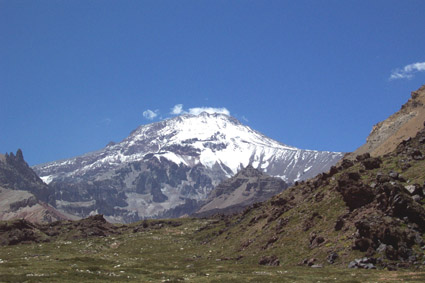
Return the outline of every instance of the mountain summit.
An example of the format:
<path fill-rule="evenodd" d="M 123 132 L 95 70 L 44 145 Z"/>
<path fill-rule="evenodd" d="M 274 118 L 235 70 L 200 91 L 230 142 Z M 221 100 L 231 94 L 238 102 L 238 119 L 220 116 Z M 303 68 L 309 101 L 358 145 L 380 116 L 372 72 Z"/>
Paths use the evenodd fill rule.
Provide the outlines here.
<path fill-rule="evenodd" d="M 198 115 L 187 114 L 151 124 L 140 126 L 121 142 L 108 144 L 104 149 L 73 158 L 35 166 L 34 169 L 45 182 L 55 189 L 58 208 L 83 217 L 95 212 L 103 213 L 112 221 L 129 222 L 145 217 L 159 217 L 180 205 L 178 212 L 170 215 L 175 216 L 190 212 L 197 201 L 205 199 L 210 191 L 223 180 L 234 175 L 248 164 L 272 176 L 279 177 L 288 183 L 307 179 L 327 170 L 339 160 L 343 154 L 323 151 L 303 150 L 283 144 L 265 136 L 225 114 L 209 114 L 204 112 Z"/>

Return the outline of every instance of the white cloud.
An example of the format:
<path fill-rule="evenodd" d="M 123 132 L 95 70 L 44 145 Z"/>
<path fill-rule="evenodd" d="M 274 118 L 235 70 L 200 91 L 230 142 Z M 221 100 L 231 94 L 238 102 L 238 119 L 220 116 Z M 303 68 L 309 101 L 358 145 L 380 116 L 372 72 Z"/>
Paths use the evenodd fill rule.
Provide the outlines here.
<path fill-rule="evenodd" d="M 149 120 L 153 120 L 154 118 L 158 116 L 158 112 L 160 111 L 156 110 L 153 111 L 149 109 L 143 112 L 143 117 L 144 117 Z"/>
<path fill-rule="evenodd" d="M 425 62 L 418 62 L 416 63 L 415 63 L 407 65 L 401 69 L 397 69 L 393 71 L 390 77 L 390 80 L 399 79 L 411 79 L 416 72 L 425 71 Z"/>
<path fill-rule="evenodd" d="M 183 108 L 183 104 L 178 104 L 174 106 L 171 110 L 170 114 L 176 115 L 180 115 L 180 114 L 184 113 Z"/>
<path fill-rule="evenodd" d="M 198 107 L 190 108 L 186 111 L 183 107 L 183 104 L 178 104 L 171 108 L 170 114 L 175 115 L 187 114 L 198 115 L 202 113 L 202 112 L 206 112 L 210 114 L 217 113 L 223 114 L 230 115 L 230 111 L 224 107 L 220 108 L 208 107 Z"/>
<path fill-rule="evenodd" d="M 196 115 L 198 115 L 203 112 L 206 112 L 210 114 L 216 113 L 230 115 L 230 111 L 225 108 L 221 108 L 205 107 L 196 107 L 194 108 L 190 108 L 188 112 L 191 114 Z"/>

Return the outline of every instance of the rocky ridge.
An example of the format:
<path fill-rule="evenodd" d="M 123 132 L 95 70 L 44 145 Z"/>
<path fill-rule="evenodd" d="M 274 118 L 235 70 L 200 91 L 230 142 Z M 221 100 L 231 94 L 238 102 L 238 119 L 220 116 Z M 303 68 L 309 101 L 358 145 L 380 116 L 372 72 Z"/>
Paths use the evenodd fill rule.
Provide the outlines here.
<path fill-rule="evenodd" d="M 358 155 L 369 153 L 373 156 L 380 156 L 392 152 L 397 146 L 401 142 L 406 139 L 415 137 L 418 132 L 422 129 L 422 124 L 425 119 L 425 84 L 417 90 L 411 93 L 411 98 L 403 105 L 399 111 L 395 113 L 385 120 L 373 126 L 373 128 L 367 139 L 365 144 L 352 153 L 348 155 L 348 158 L 354 159 Z"/>
<path fill-rule="evenodd" d="M 24 243 L 34 243 L 49 242 L 60 237 L 63 239 L 68 240 L 82 239 L 91 236 L 106 236 L 120 233 L 119 227 L 113 225 L 107 222 L 102 215 L 97 215 L 77 221 L 57 221 L 47 224 L 39 224 L 30 222 L 24 219 L 18 219 L 8 222 L 0 222 L 0 245 L 14 245 Z"/>
<path fill-rule="evenodd" d="M 0 220 L 8 220 L 21 218 L 26 219 L 32 222 L 41 223 L 50 223 L 58 220 L 69 219 L 69 217 L 58 211 L 51 205 L 54 201 L 54 191 L 46 185 L 35 173 L 28 165 L 25 161 L 21 150 L 19 148 L 16 155 L 12 153 L 0 156 Z"/>
<path fill-rule="evenodd" d="M 250 165 L 249 165 L 234 176 L 222 182 L 212 190 L 208 197 L 193 216 L 202 217 L 218 213 L 221 214 L 230 214 L 240 212 L 246 207 L 256 202 L 262 202 L 281 192 L 289 186 L 281 179 L 269 176 L 256 169 Z"/>
<path fill-rule="evenodd" d="M 25 161 L 23 155 L 22 150 L 18 149 L 16 155 L 12 153 L 6 153 L 0 160 L 0 186 L 10 189 L 17 190 L 24 190 L 33 194 L 37 199 L 46 203 L 53 204 L 55 203 L 54 198 L 54 193 L 53 189 L 49 188 L 28 165 Z"/>

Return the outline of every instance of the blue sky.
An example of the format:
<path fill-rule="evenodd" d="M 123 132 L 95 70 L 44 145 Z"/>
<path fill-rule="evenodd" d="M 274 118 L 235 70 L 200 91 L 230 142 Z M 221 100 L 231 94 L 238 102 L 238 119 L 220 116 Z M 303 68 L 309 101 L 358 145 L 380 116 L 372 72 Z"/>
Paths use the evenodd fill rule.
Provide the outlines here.
<path fill-rule="evenodd" d="M 42 0 L 0 0 L 0 152 L 9 152 L 21 147 L 30 165 L 71 157 L 102 148 L 110 141 L 120 141 L 138 126 L 173 116 L 171 110 L 189 111 L 200 107 L 223 108 L 251 127 L 281 142 L 301 148 L 336 151 L 352 151 L 363 144 L 373 125 L 400 109 L 410 96 L 410 92 L 425 84 L 425 1 L 418 0 L 400 1 L 247 1 L 178 1 Z"/>

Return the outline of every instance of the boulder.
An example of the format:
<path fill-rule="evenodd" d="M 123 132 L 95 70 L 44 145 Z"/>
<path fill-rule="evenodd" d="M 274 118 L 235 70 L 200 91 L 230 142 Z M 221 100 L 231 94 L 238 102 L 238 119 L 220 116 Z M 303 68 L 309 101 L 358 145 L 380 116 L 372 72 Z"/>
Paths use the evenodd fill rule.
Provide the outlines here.
<path fill-rule="evenodd" d="M 349 262 L 348 268 L 354 268 L 371 269 L 376 269 L 376 266 L 373 264 L 376 264 L 376 259 L 372 258 L 370 258 L 364 257 L 366 258 L 356 259 L 353 261 Z"/>
<path fill-rule="evenodd" d="M 356 156 L 356 160 L 358 161 L 362 161 L 370 158 L 370 156 L 371 158 L 370 153 L 366 153 Z"/>
<path fill-rule="evenodd" d="M 318 246 L 324 242 L 326 240 L 321 236 L 319 236 L 314 232 L 310 234 L 310 238 L 309 243 L 310 241 L 310 248 L 312 248 L 312 249 Z"/>
<path fill-rule="evenodd" d="M 335 225 L 334 229 L 336 230 L 334 231 L 338 231 L 342 229 L 345 223 L 344 219 L 341 217 L 339 217 L 336 222 Z"/>
<path fill-rule="evenodd" d="M 354 164 L 354 162 L 348 159 L 343 159 L 341 163 L 341 166 L 343 169 L 347 169 L 353 166 Z"/>
<path fill-rule="evenodd" d="M 424 157 L 421 151 L 417 150 L 415 150 L 411 153 L 411 157 L 415 160 L 420 160 L 424 159 Z"/>
<path fill-rule="evenodd" d="M 276 255 L 272 255 L 270 256 L 264 256 L 260 258 L 259 263 L 261 265 L 275 266 L 279 266 L 280 264 L 280 262 Z"/>
<path fill-rule="evenodd" d="M 339 256 L 336 252 L 332 252 L 327 256 L 327 260 L 330 264 L 334 264 L 335 262 L 339 257 Z"/>
<path fill-rule="evenodd" d="M 396 180 L 398 179 L 399 175 L 397 172 L 392 171 L 389 173 L 389 177 Z"/>
<path fill-rule="evenodd" d="M 370 170 L 378 168 L 380 168 L 380 166 L 382 162 L 380 158 L 368 158 L 366 159 L 361 161 L 362 164 L 366 170 Z"/>
<path fill-rule="evenodd" d="M 316 264 L 317 259 L 315 258 L 307 258 L 305 259 L 298 264 L 301 265 L 306 265 L 311 267 L 312 266 Z"/>
<path fill-rule="evenodd" d="M 358 184 L 356 185 L 351 185 L 343 187 L 339 186 L 337 189 L 341 194 L 345 203 L 350 209 L 351 210 L 361 207 L 373 201 L 375 196 L 375 195 L 371 189 L 362 184 Z"/>
<path fill-rule="evenodd" d="M 360 238 L 355 240 L 353 249 L 357 249 L 363 252 L 367 251 L 368 249 L 372 247 L 373 243 L 373 241 L 371 239 L 367 238 Z"/>

